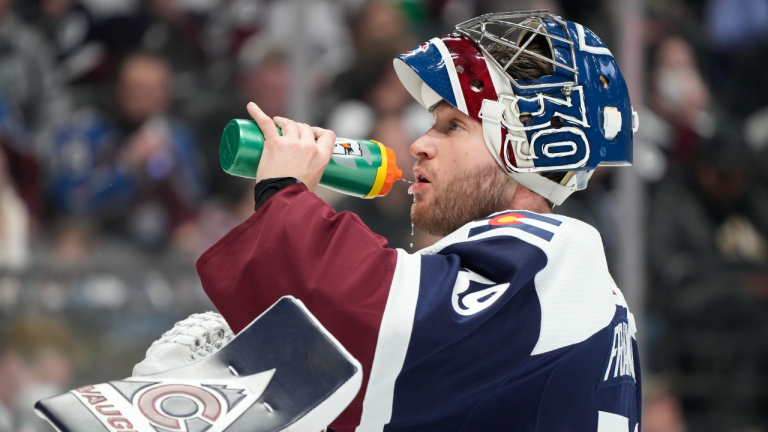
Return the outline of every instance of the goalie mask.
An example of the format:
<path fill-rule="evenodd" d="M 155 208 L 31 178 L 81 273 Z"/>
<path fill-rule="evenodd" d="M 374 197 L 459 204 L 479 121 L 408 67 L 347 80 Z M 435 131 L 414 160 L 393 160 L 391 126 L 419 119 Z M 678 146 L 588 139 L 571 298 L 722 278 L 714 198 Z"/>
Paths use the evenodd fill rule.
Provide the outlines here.
<path fill-rule="evenodd" d="M 482 123 L 485 144 L 497 162 L 513 179 L 556 204 L 560 204 L 574 191 L 584 189 L 594 169 L 601 165 L 631 165 L 633 133 L 637 130 L 638 118 L 631 106 L 626 84 L 610 51 L 596 35 L 579 24 L 563 20 L 547 11 L 487 14 L 459 24 L 451 35 L 435 38 L 394 59 L 394 66 L 401 81 L 413 97 L 425 108 L 431 109 L 443 100 Z M 551 73 L 528 80 L 513 72 L 533 60 L 549 67 Z M 559 184 L 536 173 L 566 172 Z"/>

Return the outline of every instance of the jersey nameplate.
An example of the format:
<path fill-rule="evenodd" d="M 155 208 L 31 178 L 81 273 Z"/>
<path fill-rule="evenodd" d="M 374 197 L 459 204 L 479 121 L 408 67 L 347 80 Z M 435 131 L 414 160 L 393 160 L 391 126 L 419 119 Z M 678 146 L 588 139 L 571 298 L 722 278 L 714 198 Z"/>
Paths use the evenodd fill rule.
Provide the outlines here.
<path fill-rule="evenodd" d="M 632 336 L 629 330 L 629 324 L 625 321 L 619 321 L 614 328 L 611 349 L 607 362 L 603 376 L 598 388 L 628 382 L 635 383 L 635 376 L 634 357 L 632 340 Z"/>

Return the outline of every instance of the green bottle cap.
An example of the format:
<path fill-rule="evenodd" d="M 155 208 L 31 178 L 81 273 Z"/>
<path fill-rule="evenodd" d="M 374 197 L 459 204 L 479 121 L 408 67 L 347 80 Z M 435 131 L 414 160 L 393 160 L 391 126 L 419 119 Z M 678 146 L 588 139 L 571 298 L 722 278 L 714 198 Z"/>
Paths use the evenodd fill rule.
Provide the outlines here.
<path fill-rule="evenodd" d="M 256 123 L 251 120 L 233 119 L 228 123 L 223 132 L 220 144 L 220 160 L 221 166 L 225 172 L 238 176 L 255 178 L 259 161 L 262 154 L 264 139 L 264 135 Z"/>

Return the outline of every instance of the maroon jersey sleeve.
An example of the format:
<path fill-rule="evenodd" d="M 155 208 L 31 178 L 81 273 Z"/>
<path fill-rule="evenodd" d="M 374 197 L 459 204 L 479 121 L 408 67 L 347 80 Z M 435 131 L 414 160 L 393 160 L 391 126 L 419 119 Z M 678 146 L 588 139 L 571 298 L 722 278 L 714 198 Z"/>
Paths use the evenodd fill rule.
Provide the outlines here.
<path fill-rule="evenodd" d="M 353 431 L 360 421 L 363 400 L 373 360 L 381 321 L 397 261 L 397 251 L 387 248 L 386 240 L 370 231 L 355 214 L 347 212 L 337 213 L 302 184 L 287 186 L 271 198 L 248 220 L 234 229 L 201 256 L 196 266 L 205 291 L 235 332 L 240 331 L 282 296 L 292 295 L 301 300 L 318 319 L 363 366 L 364 376 L 362 388 L 353 402 L 330 427 L 340 432 Z"/>

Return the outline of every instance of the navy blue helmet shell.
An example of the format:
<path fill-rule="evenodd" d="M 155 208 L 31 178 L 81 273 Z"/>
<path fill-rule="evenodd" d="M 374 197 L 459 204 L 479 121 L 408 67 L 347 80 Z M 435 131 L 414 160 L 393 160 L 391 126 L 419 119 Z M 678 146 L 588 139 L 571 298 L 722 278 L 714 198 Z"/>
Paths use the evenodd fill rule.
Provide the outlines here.
<path fill-rule="evenodd" d="M 431 40 L 395 59 L 395 68 L 404 85 L 417 101 L 428 109 L 443 100 L 482 123 L 485 142 L 497 162 L 510 174 L 562 171 L 591 171 L 600 165 L 631 165 L 633 136 L 638 124 L 637 114 L 633 111 L 625 81 L 611 52 L 596 35 L 579 24 L 564 20 L 546 11 L 532 11 L 515 13 L 483 15 L 458 25 L 453 34 Z M 553 73 L 534 79 L 515 79 L 508 71 L 522 53 L 551 63 Z M 560 183 L 573 191 L 585 188 L 588 175 L 582 175 Z M 549 48 L 549 55 L 526 50 L 534 39 L 543 37 Z M 499 48 L 503 48 L 512 59 L 498 57 Z"/>

